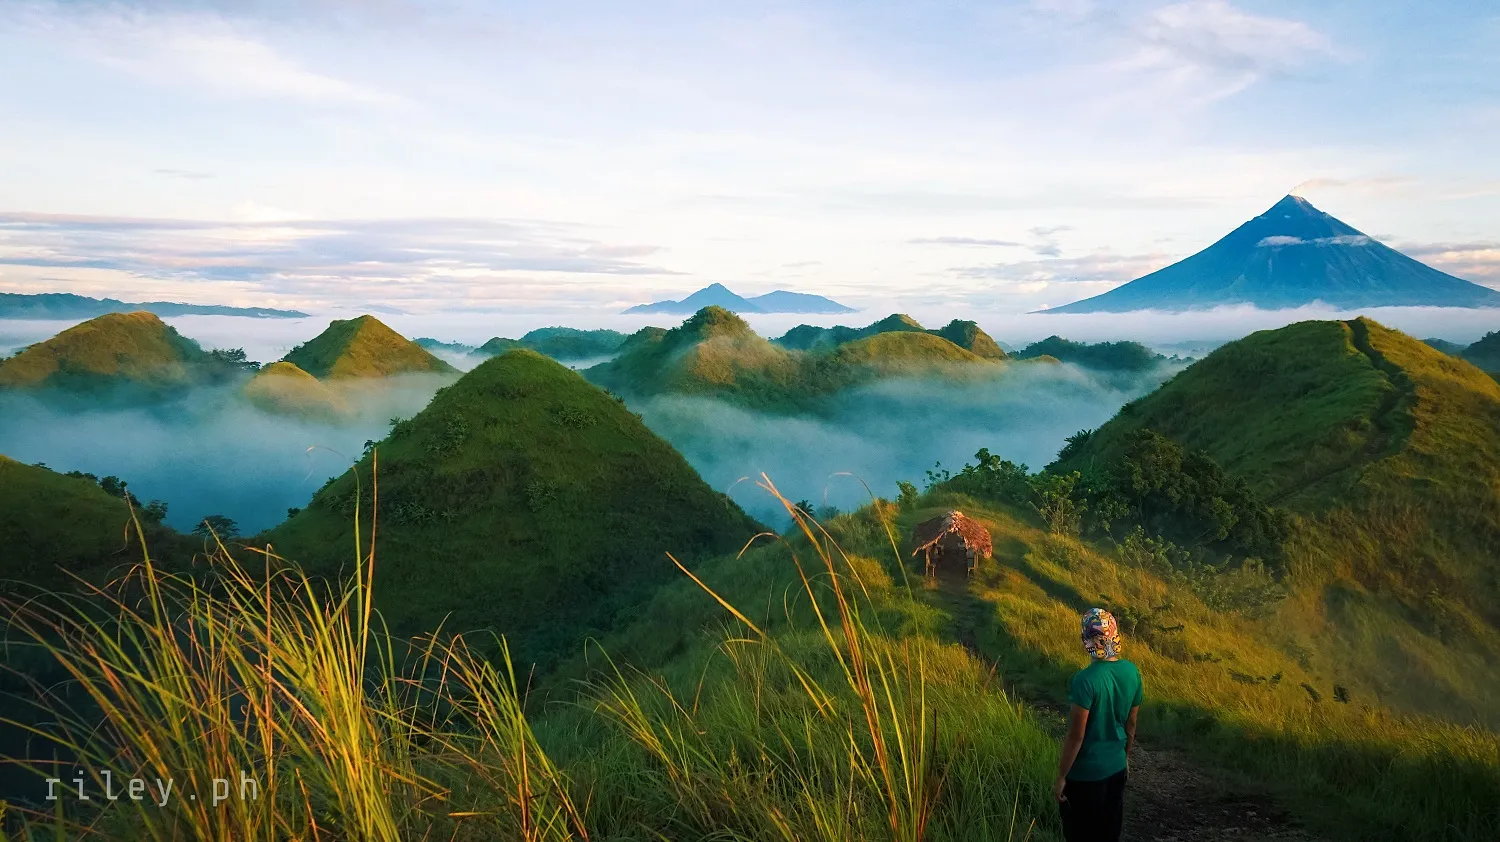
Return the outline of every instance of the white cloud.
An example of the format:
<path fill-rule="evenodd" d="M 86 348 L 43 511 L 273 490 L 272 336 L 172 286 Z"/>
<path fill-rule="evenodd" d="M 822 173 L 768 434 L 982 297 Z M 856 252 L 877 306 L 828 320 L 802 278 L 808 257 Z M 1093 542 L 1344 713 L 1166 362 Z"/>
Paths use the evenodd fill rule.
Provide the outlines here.
<path fill-rule="evenodd" d="M 1144 37 L 1157 50 L 1161 59 L 1186 66 L 1251 73 L 1256 75 L 1294 71 L 1317 59 L 1335 57 L 1339 54 L 1330 40 L 1303 22 L 1284 18 L 1257 16 L 1244 12 L 1224 0 L 1191 0 L 1157 9 L 1142 29 Z"/>
<path fill-rule="evenodd" d="M 10 22 L 53 37 L 61 36 L 73 52 L 95 62 L 151 82 L 168 86 L 196 86 L 221 96 L 290 99 L 316 103 L 346 102 L 367 105 L 388 105 L 399 101 L 393 96 L 311 70 L 228 18 L 210 14 L 157 14 L 118 7 L 94 7 L 86 11 L 47 4 L 27 4 L 12 11 Z"/>
<path fill-rule="evenodd" d="M 1370 237 L 1363 235 L 1340 235 L 1309 239 L 1305 239 L 1293 236 L 1285 236 L 1280 235 L 1264 237 L 1257 243 L 1257 247 L 1280 247 L 1302 245 L 1330 245 L 1363 246 L 1370 245 L 1373 241 Z"/>

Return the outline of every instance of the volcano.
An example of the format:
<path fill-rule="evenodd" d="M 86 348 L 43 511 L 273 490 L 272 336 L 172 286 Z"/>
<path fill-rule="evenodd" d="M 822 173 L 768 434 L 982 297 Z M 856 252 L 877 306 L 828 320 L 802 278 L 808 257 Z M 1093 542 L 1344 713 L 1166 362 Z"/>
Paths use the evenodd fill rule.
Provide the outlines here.
<path fill-rule="evenodd" d="M 1051 313 L 1125 312 L 1143 310 L 1178 311 L 1205 309 L 1222 305 L 1249 304 L 1266 309 L 1281 309 L 1319 303 L 1342 309 L 1396 306 L 1500 307 L 1500 292 L 1436 270 L 1389 247 L 1317 208 L 1300 196 L 1288 195 L 1262 214 L 1247 222 L 1209 247 L 1185 259 L 1098 296 L 1042 312 Z"/>

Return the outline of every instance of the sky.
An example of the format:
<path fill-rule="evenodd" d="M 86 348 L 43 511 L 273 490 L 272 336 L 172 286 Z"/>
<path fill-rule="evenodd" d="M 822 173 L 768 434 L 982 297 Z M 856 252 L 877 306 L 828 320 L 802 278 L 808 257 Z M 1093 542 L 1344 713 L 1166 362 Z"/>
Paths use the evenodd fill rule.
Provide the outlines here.
<path fill-rule="evenodd" d="M 747 296 L 781 288 L 824 294 L 862 310 L 1019 313 L 1095 295 L 1201 249 L 1293 190 L 1362 231 L 1457 276 L 1500 287 L 1500 8 L 1488 3 L 1063 0 L 1016 2 L 845 0 L 719 3 L 696 0 L 485 2 L 477 0 L 7 0 L 0 16 L 0 290 L 410 315 L 541 314 L 566 322 L 722 282 Z"/>

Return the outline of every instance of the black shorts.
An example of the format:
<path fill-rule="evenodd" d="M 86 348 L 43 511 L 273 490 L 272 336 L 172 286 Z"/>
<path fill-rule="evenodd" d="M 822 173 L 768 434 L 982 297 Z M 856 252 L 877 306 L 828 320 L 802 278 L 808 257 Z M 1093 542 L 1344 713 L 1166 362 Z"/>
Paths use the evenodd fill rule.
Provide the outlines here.
<path fill-rule="evenodd" d="M 1059 804 L 1065 839 L 1069 842 L 1117 842 L 1120 838 L 1123 825 L 1124 795 L 1127 773 L 1123 770 L 1114 776 L 1098 781 L 1067 781 L 1064 790 L 1065 801 Z"/>

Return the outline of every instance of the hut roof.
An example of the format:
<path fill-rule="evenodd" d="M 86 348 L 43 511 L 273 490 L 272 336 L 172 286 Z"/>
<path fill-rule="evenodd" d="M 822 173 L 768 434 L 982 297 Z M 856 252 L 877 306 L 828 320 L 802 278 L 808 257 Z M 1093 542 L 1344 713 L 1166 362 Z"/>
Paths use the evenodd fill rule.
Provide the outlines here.
<path fill-rule="evenodd" d="M 951 510 L 946 513 L 917 525 L 913 532 L 914 555 L 931 547 L 948 536 L 955 534 L 960 538 L 967 549 L 976 554 L 988 558 L 992 552 L 992 541 L 989 533 L 982 525 L 957 510 Z"/>

